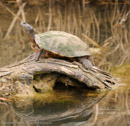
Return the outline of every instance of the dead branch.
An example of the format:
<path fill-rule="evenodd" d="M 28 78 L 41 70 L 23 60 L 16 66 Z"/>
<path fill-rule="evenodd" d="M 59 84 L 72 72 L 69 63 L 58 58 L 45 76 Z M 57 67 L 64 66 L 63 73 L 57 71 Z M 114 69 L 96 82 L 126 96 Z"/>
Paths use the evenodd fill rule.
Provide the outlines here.
<path fill-rule="evenodd" d="M 16 21 L 17 21 L 18 18 L 16 17 L 19 17 L 22 12 L 21 10 L 23 10 L 21 8 L 24 8 L 26 4 L 27 3 L 23 3 L 22 5 L 18 11 L 16 15 L 18 16 L 15 16 L 10 25 L 5 35 L 4 40 L 7 39 L 8 36 L 11 32 L 14 26 Z"/>

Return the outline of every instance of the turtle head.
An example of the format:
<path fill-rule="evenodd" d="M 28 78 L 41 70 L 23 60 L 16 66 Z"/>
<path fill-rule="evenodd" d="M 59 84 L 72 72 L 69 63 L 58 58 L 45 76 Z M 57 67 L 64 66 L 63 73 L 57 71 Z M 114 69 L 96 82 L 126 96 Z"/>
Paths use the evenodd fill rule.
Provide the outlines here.
<path fill-rule="evenodd" d="M 26 33 L 30 33 L 29 34 L 33 40 L 35 37 L 35 35 L 34 30 L 32 26 L 25 22 L 21 21 L 20 23 L 22 27 L 23 25 L 24 29 L 28 32 Z"/>

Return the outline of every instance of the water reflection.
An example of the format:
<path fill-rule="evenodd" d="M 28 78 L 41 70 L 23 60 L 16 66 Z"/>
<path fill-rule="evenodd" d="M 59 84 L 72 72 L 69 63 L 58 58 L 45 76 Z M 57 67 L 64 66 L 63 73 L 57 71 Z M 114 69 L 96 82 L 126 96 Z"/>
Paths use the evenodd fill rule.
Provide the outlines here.
<path fill-rule="evenodd" d="M 14 126 L 16 125 L 21 126 L 21 125 L 25 126 L 40 125 L 49 125 L 56 126 L 60 125 L 65 126 L 103 126 L 101 125 L 108 126 L 126 126 L 130 125 L 130 88 L 126 85 L 118 87 L 116 90 L 110 91 L 106 96 L 106 93 L 95 94 L 91 93 L 85 94 L 78 94 L 75 92 L 71 93 L 69 92 L 59 93 L 53 92 L 52 94 L 40 95 L 36 96 L 36 98 L 17 98 L 13 104 L 9 104 L 1 102 L 0 105 L 0 126 L 10 125 Z"/>
<path fill-rule="evenodd" d="M 93 106 L 105 96 L 107 92 L 99 94 L 96 93 L 82 94 L 74 92 L 70 92 L 66 91 L 68 92 L 54 92 L 50 95 L 47 94 L 37 95 L 36 98 L 19 98 L 15 99 L 12 105 L 9 105 L 5 103 L 0 103 L 0 126 L 3 126 L 8 124 L 21 126 L 22 125 L 28 126 L 35 125 L 51 125 L 55 126 L 60 125 L 74 125 L 81 124 L 91 118 L 91 117 L 93 113 Z"/>
<path fill-rule="evenodd" d="M 87 124 L 83 125 L 86 126 L 103 126 L 101 125 L 108 126 L 126 126 L 130 125 L 130 86 L 128 85 L 122 85 L 115 90 L 111 92 L 101 101 L 93 107 L 94 111 L 93 115 Z"/>

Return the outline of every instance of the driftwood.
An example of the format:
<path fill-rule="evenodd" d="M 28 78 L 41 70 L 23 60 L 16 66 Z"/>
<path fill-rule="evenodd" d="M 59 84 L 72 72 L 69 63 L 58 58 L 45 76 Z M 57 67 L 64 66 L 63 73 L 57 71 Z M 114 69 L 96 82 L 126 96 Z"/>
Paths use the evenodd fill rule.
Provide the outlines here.
<path fill-rule="evenodd" d="M 76 62 L 69 62 L 64 60 L 51 58 L 43 59 L 36 61 L 34 60 L 35 54 L 31 55 L 22 61 L 15 64 L 0 68 L 0 93 L 2 90 L 2 94 L 8 95 L 11 94 L 24 94 L 33 95 L 34 91 L 37 92 L 43 92 L 48 90 L 52 90 L 56 83 L 64 83 L 66 87 L 67 86 L 78 87 L 82 88 L 87 87 L 85 88 L 102 89 L 111 89 L 115 86 L 115 82 L 114 78 L 107 73 L 101 70 L 96 67 L 94 67 L 91 69 L 85 69 L 80 63 Z"/>

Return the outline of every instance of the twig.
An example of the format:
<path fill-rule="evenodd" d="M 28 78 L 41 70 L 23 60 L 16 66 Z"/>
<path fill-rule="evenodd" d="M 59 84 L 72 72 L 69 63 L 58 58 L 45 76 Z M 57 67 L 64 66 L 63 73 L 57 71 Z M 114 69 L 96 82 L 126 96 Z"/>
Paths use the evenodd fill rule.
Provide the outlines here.
<path fill-rule="evenodd" d="M 7 39 L 8 36 L 11 32 L 15 24 L 15 23 L 20 15 L 21 13 L 21 9 L 19 9 L 16 15 L 18 16 L 15 16 L 10 25 L 8 29 L 6 34 L 5 35 L 4 40 Z M 23 3 L 22 6 L 22 8 L 24 8 L 26 4 L 27 3 Z"/>
<path fill-rule="evenodd" d="M 102 48 L 100 45 L 90 38 L 86 35 L 84 34 L 81 35 L 86 38 L 90 43 L 99 48 Z"/>
<path fill-rule="evenodd" d="M 49 21 L 47 31 L 49 31 L 51 27 L 52 17 L 52 11 L 51 4 L 51 0 L 49 0 L 49 19 L 48 23 Z"/>
<path fill-rule="evenodd" d="M 7 7 L 0 1 L 0 5 L 1 5 L 10 13 L 14 16 L 18 18 L 18 20 L 22 21 L 20 20 L 23 20 L 12 11 Z"/>
<path fill-rule="evenodd" d="M 125 21 L 126 23 L 126 19 L 127 20 L 130 13 L 130 11 L 125 15 L 123 16 L 119 23 L 121 26 Z"/>
<path fill-rule="evenodd" d="M 17 0 L 18 6 L 19 4 L 19 9 L 21 10 L 22 18 L 23 21 L 26 22 L 25 13 L 24 12 L 24 8 L 22 6 L 22 0 Z"/>
<path fill-rule="evenodd" d="M 0 101 L 6 102 L 10 102 L 11 100 L 6 98 L 0 97 Z"/>

